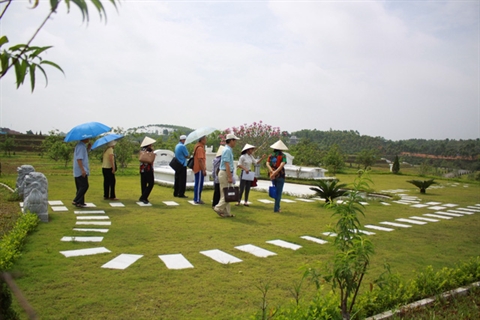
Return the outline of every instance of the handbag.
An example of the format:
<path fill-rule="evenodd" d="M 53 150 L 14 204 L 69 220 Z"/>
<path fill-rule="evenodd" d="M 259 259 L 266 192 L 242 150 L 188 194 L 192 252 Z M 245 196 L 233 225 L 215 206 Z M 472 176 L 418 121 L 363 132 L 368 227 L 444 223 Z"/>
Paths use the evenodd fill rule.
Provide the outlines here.
<path fill-rule="evenodd" d="M 239 187 L 233 186 L 229 186 L 224 188 L 223 189 L 225 200 L 225 202 L 238 202 L 239 200 Z"/>
<path fill-rule="evenodd" d="M 258 186 L 257 182 L 257 178 L 255 176 L 253 180 L 251 183 L 251 187 L 257 187 Z"/>
<path fill-rule="evenodd" d="M 169 164 L 170 167 L 175 171 L 179 171 L 183 166 L 178 160 L 176 157 L 173 157 Z"/>
<path fill-rule="evenodd" d="M 145 151 L 140 151 L 139 156 L 139 160 L 140 162 L 152 164 L 154 161 L 156 155 L 154 154 L 156 153 Z"/>
<path fill-rule="evenodd" d="M 194 158 L 192 155 L 191 159 L 190 157 L 187 163 L 187 167 L 193 170 L 194 162 Z"/>
<path fill-rule="evenodd" d="M 269 197 L 276 199 L 277 195 L 277 191 L 276 186 L 272 184 L 273 185 L 269 187 Z"/>

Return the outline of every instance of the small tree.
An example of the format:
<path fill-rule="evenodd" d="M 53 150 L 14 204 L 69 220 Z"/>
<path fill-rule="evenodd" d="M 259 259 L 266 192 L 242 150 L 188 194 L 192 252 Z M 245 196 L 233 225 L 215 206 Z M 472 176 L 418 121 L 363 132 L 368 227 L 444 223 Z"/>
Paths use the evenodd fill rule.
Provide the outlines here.
<path fill-rule="evenodd" d="M 42 145 L 41 147 L 42 153 L 47 155 L 51 159 L 55 161 L 60 161 L 60 160 L 64 161 L 65 168 L 71 160 L 73 156 L 73 143 L 67 143 L 63 142 L 64 136 L 60 133 L 58 129 L 55 130 L 49 131 L 49 135 L 42 141 Z"/>
<path fill-rule="evenodd" d="M 334 175 L 345 166 L 345 157 L 343 153 L 337 144 L 334 144 L 323 158 L 322 160 L 324 165 L 331 170 Z"/>
<path fill-rule="evenodd" d="M 319 147 L 317 143 L 307 139 L 302 139 L 300 142 L 292 146 L 289 151 L 295 158 L 295 163 L 299 165 L 310 166 L 318 166 L 321 164 L 321 160 L 323 156 L 323 154 Z"/>
<path fill-rule="evenodd" d="M 360 232 L 361 224 L 359 220 L 360 215 L 365 216 L 363 211 L 364 207 L 361 203 L 363 199 L 360 194 L 364 190 L 370 189 L 368 184 L 371 180 L 363 175 L 356 179 L 353 190 L 345 193 L 346 199 L 341 204 L 335 203 L 329 203 L 328 208 L 334 211 L 333 216 L 339 218 L 333 230 L 337 235 L 333 243 L 334 249 L 334 257 L 333 264 L 322 278 L 331 284 L 334 291 L 338 291 L 340 295 L 340 303 L 341 315 L 343 319 L 347 320 L 351 319 L 354 308 L 361 284 L 363 280 L 370 262 L 370 257 L 374 253 L 373 244 Z M 309 272 L 317 283 L 320 276 L 321 275 L 314 270 Z"/>
<path fill-rule="evenodd" d="M 3 143 L 2 144 L 2 149 L 4 150 L 4 154 L 10 156 L 11 154 L 11 152 L 13 152 L 16 145 L 15 143 L 15 139 L 14 138 L 7 135 Z"/>
<path fill-rule="evenodd" d="M 138 153 L 139 145 L 135 139 L 136 132 L 132 135 L 126 135 L 125 129 L 119 127 L 113 130 L 115 133 L 124 135 L 125 137 L 117 141 L 114 152 L 115 154 L 115 158 L 117 162 L 118 168 L 127 168 L 128 164 L 132 161 L 132 155 Z"/>
<path fill-rule="evenodd" d="M 227 133 L 232 133 L 236 135 L 236 136 L 240 138 L 242 143 L 248 143 L 252 145 L 256 146 L 256 154 L 259 155 L 266 154 L 270 151 L 269 146 L 279 140 L 283 136 L 281 132 L 279 127 L 274 127 L 270 125 L 265 124 L 261 121 L 259 121 L 249 125 L 245 124 L 238 127 L 234 127 L 226 129 L 221 135 L 220 133 L 220 138 L 223 142 Z M 234 150 L 235 156 L 239 156 L 239 154 L 242 148 L 235 148 Z"/>
<path fill-rule="evenodd" d="M 438 183 L 434 182 L 434 179 L 430 179 L 432 180 L 426 180 L 422 181 L 418 180 L 412 180 L 406 181 L 414 185 L 420 189 L 420 193 L 424 194 L 426 193 L 426 189 L 432 185 L 432 184 L 436 184 Z"/>
<path fill-rule="evenodd" d="M 371 150 L 363 149 L 357 156 L 356 160 L 357 164 L 362 165 L 364 170 L 365 170 L 374 165 L 378 157 L 375 149 L 369 149 Z"/>
<path fill-rule="evenodd" d="M 309 189 L 316 192 L 318 196 L 324 199 L 326 204 L 328 204 L 336 198 L 343 196 L 348 190 L 345 190 L 346 184 L 338 184 L 339 180 L 325 181 L 327 180 L 319 180 L 317 183 L 317 187 L 312 187 Z"/>
<path fill-rule="evenodd" d="M 396 155 L 393 163 L 392 169 L 392 173 L 397 174 L 399 173 L 400 169 L 400 165 L 398 155 Z"/>

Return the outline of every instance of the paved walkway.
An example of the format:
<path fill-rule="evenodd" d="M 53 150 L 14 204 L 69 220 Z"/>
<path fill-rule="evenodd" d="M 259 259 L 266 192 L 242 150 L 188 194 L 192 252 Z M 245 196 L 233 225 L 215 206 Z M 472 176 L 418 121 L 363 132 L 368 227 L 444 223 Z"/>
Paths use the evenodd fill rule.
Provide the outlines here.
<path fill-rule="evenodd" d="M 290 183 L 286 182 L 284 185 L 283 194 L 287 194 L 292 196 L 301 197 L 307 197 L 314 196 L 316 193 L 309 188 L 313 186 L 311 185 L 303 185 Z M 270 181 L 264 180 L 260 180 L 256 182 L 258 186 L 252 189 L 252 190 L 269 192 L 268 191 L 268 187 L 272 185 Z"/>

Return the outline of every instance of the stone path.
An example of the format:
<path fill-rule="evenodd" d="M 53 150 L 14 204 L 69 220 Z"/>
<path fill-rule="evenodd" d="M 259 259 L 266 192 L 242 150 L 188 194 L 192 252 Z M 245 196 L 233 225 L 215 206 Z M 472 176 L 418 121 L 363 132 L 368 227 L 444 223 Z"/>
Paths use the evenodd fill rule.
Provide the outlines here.
<path fill-rule="evenodd" d="M 462 207 L 457 204 L 445 203 L 434 201 L 423 203 L 419 197 L 400 194 L 401 199 L 390 203 L 385 201 L 380 202 L 380 204 L 389 206 L 393 204 L 408 205 L 414 208 L 434 211 L 425 213 L 421 216 L 399 217 L 391 221 L 380 221 L 379 225 L 371 224 L 364 225 L 364 228 L 381 232 L 391 232 L 400 229 L 412 228 L 412 226 L 420 227 L 429 223 L 434 223 L 474 214 L 480 212 L 480 204 Z M 76 227 L 71 230 L 78 232 L 89 232 L 108 233 L 109 228 L 98 228 L 94 226 L 111 226 L 112 222 L 104 210 L 88 210 L 97 206 L 93 203 L 88 203 L 86 209 L 74 210 L 76 217 L 76 226 L 88 226 L 86 227 Z M 103 268 L 124 270 L 143 257 L 143 254 L 133 254 L 121 253 L 100 267 Z M 187 258 L 180 253 L 164 254 L 158 256 L 168 269 L 176 270 L 194 268 Z M 240 258 L 219 249 L 211 249 L 198 252 L 218 263 L 226 264 L 243 262 Z M 233 247 L 237 250 L 248 253 L 257 258 L 266 258 L 277 255 L 277 253 L 253 244 L 246 244 Z M 112 252 L 104 247 L 82 249 L 62 251 L 59 252 L 66 257 L 73 257 L 106 253 Z M 104 237 L 90 236 L 68 236 L 61 237 L 60 241 L 67 242 L 102 242 Z M 266 244 L 282 249 L 297 250 L 301 249 L 302 245 L 285 241 L 280 239 L 266 241 Z M 59 200 L 48 201 L 52 211 L 59 212 L 68 211 L 67 207 Z M 291 204 L 300 201 L 308 203 L 312 203 L 325 200 L 318 198 L 297 198 L 293 200 L 282 198 L 282 202 Z M 328 241 L 320 238 L 305 235 L 298 238 L 321 245 L 328 243 Z M 176 201 L 161 201 L 164 206 L 181 206 Z M 125 206 L 122 202 L 108 202 L 111 207 L 121 208 Z M 360 229 L 359 232 L 368 236 L 375 236 L 375 232 Z M 270 199 L 257 199 L 259 203 L 270 204 L 274 202 Z M 337 234 L 330 232 L 324 232 L 322 236 L 336 238 Z M 138 206 L 152 206 L 151 202 L 147 204 L 136 202 Z M 399 189 L 397 193 L 407 191 Z M 187 201 L 193 205 L 198 205 L 191 201 Z M 362 205 L 369 205 L 366 201 Z M 287 253 L 282 250 L 282 254 Z"/>

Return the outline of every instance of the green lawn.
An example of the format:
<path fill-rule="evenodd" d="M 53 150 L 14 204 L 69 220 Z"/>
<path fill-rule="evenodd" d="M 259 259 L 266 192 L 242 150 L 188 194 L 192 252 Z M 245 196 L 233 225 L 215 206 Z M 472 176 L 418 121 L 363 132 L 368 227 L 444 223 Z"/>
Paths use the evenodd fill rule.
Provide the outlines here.
<path fill-rule="evenodd" d="M 305 266 L 319 267 L 332 257 L 330 245 L 321 245 L 301 239 L 304 234 L 329 239 L 322 235 L 334 221 L 321 203 L 283 203 L 281 215 L 273 213 L 273 205 L 259 203 L 257 199 L 268 198 L 265 193 L 252 192 L 250 199 L 254 204 L 250 207 L 233 207 L 234 219 L 220 219 L 208 205 L 192 206 L 184 199 L 172 198 L 172 188 L 155 186 L 151 196 L 152 207 L 140 207 L 136 205 L 140 190 L 138 174 L 117 174 L 117 196 L 125 204 L 126 208 L 112 208 L 103 200 L 101 168 L 94 162 L 86 201 L 95 203 L 98 209 L 104 209 L 113 223 L 101 244 L 60 242 L 62 236 L 99 235 L 98 233 L 81 233 L 72 231 L 76 221 L 74 207 L 70 205 L 75 189 L 70 169 L 30 155 L 29 159 L 19 155 L 12 158 L 1 158 L 3 174 L 1 181 L 15 181 L 16 175 L 15 168 L 22 164 L 32 164 L 49 179 L 49 200 L 61 200 L 70 208 L 68 212 L 50 212 L 50 223 L 40 223 L 39 229 L 28 238 L 23 255 L 17 262 L 14 269 L 19 287 L 42 319 L 217 319 L 248 318 L 260 309 L 261 293 L 257 287 L 269 282 L 268 302 L 271 306 L 286 304 L 293 298 L 288 291 L 301 277 Z M 414 271 L 431 264 L 435 269 L 454 266 L 458 261 L 479 255 L 480 239 L 478 232 L 480 217 L 480 213 L 390 232 L 377 231 L 371 238 L 376 249 L 365 287 L 383 271 L 383 262 L 389 262 L 393 270 L 409 278 Z M 480 203 L 480 185 L 461 182 L 457 187 L 447 180 L 437 180 L 443 188 L 427 190 L 427 194 L 421 196 L 414 186 L 406 182 L 412 177 L 390 175 L 383 172 L 371 176 L 376 191 L 388 189 L 407 189 L 407 194 L 419 196 L 423 202 L 433 201 L 454 203 L 464 206 Z M 432 211 L 393 203 L 387 207 L 376 201 L 370 201 L 361 223 L 370 224 L 418 215 Z M 99 267 L 122 253 L 145 255 L 126 270 L 103 269 Z M 157 255 L 181 253 L 194 265 L 194 269 L 168 270 Z M 210 249 L 219 249 L 240 258 L 244 262 L 223 266 L 198 252 Z M 92 247 L 105 246 L 112 253 L 89 256 L 65 258 L 59 251 Z M 233 248 L 244 244 L 253 244 L 279 254 L 268 258 L 259 258 Z M 303 245 L 297 252 L 277 247 L 264 242 L 272 239 L 279 239 Z M 338 174 L 342 183 L 353 182 L 355 174 Z M 161 202 L 168 200 L 176 200 L 181 205 L 169 208 Z M 312 296 L 314 285 L 305 287 L 304 298 Z M 207 203 L 212 197 L 212 190 L 206 190 L 202 197 Z"/>

